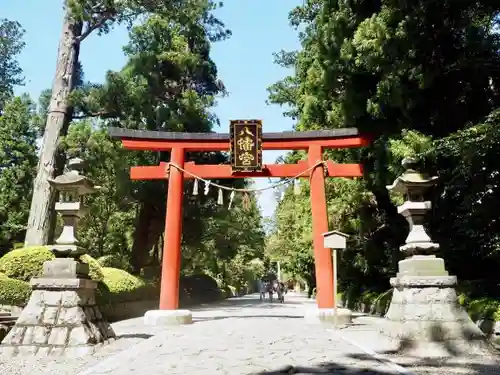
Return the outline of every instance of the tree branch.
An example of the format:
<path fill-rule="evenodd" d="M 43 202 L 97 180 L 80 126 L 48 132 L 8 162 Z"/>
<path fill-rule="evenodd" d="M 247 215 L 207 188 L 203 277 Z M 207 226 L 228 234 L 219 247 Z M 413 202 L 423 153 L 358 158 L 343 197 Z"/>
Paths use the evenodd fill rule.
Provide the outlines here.
<path fill-rule="evenodd" d="M 102 14 L 102 15 L 99 19 L 92 23 L 90 22 L 89 21 L 88 25 L 84 31 L 82 31 L 81 35 L 76 38 L 76 43 L 80 43 L 85 39 L 95 30 L 99 28 L 104 25 L 104 23 L 108 21 L 109 20 L 113 20 L 113 16 L 114 14 L 110 12 L 106 12 Z"/>
<path fill-rule="evenodd" d="M 73 115 L 72 118 L 75 119 L 82 119 L 90 117 L 104 117 L 108 118 L 113 117 L 118 117 L 114 114 L 109 112 L 104 111 L 101 111 L 97 112 L 83 113 L 79 115 Z"/>

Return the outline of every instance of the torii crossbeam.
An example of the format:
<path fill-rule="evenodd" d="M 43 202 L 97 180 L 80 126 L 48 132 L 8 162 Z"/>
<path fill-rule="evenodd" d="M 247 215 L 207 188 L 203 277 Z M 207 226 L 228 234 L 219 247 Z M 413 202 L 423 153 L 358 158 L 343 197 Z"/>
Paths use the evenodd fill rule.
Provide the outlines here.
<path fill-rule="evenodd" d="M 181 256 L 182 222 L 182 206 L 184 187 L 183 180 L 193 178 L 190 174 L 206 179 L 273 177 L 283 178 L 294 177 L 305 171 L 301 177 L 308 177 L 310 181 L 314 255 L 317 286 L 317 304 L 320 309 L 333 309 L 335 302 L 333 269 L 331 251 L 323 246 L 323 233 L 328 232 L 328 221 L 324 182 L 326 177 L 345 177 L 350 178 L 362 176 L 362 169 L 360 164 L 338 164 L 330 160 L 321 165 L 323 150 L 329 148 L 347 148 L 367 146 L 370 142 L 369 136 L 361 134 L 356 128 L 300 132 L 264 133 L 262 137 L 262 150 L 307 150 L 308 159 L 295 164 L 264 164 L 261 171 L 234 172 L 230 165 L 199 165 L 192 162 L 185 162 L 186 152 L 228 151 L 230 147 L 230 135 L 218 133 L 189 133 L 148 131 L 110 128 L 109 132 L 112 137 L 121 139 L 124 148 L 131 150 L 171 151 L 170 162 L 184 169 L 188 174 L 176 168 L 167 169 L 167 163 L 162 163 L 158 166 L 139 166 L 131 167 L 131 180 L 148 180 L 169 179 L 161 280 L 160 310 L 176 310 L 179 306 L 179 284 Z"/>

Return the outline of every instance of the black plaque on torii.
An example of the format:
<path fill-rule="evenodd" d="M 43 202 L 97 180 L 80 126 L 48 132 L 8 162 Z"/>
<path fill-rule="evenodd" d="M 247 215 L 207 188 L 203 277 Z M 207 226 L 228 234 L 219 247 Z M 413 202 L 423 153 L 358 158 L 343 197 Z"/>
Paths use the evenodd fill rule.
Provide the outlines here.
<path fill-rule="evenodd" d="M 241 171 L 262 171 L 262 120 L 230 120 L 230 144 L 231 162 L 232 170 L 236 172 Z"/>

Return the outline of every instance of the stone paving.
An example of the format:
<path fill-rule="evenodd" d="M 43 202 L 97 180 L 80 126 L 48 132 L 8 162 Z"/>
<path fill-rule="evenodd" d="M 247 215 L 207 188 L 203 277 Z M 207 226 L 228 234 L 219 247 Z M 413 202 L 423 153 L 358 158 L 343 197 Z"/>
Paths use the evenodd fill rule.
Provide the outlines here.
<path fill-rule="evenodd" d="M 365 359 L 372 360 L 373 356 L 367 354 L 373 354 L 385 360 L 389 360 L 394 364 L 402 366 L 410 370 L 415 374 L 422 375 L 500 375 L 500 360 L 499 353 L 493 348 L 478 355 L 471 355 L 467 357 L 459 356 L 449 356 L 445 358 L 426 359 L 418 358 L 398 352 L 398 343 L 380 334 L 379 328 L 384 321 L 382 317 L 366 316 L 361 315 L 353 320 L 353 324 L 340 330 L 338 333 L 343 339 L 353 342 L 361 344 L 367 353 L 365 354 L 356 354 L 353 356 L 361 361 Z"/>
<path fill-rule="evenodd" d="M 302 296 L 287 294 L 285 304 L 260 302 L 257 294 L 225 301 L 216 305 L 204 306 L 193 311 L 194 324 L 188 326 L 170 327 L 162 330 L 153 337 L 135 346 L 107 358 L 96 365 L 79 372 L 77 375 L 129 375 L 146 373 L 150 375 L 201 374 L 229 374 L 234 375 L 265 374 L 353 374 L 378 375 L 398 373 L 394 368 L 366 355 L 361 349 L 343 339 L 334 332 L 322 326 L 306 325 L 303 318 L 304 308 L 311 305 Z M 119 327 L 114 328 L 119 334 Z"/>

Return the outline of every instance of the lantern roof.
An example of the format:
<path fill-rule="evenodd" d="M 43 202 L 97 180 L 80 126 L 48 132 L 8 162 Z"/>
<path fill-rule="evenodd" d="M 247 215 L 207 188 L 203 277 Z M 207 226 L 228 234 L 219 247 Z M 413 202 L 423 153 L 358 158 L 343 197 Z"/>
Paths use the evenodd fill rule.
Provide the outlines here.
<path fill-rule="evenodd" d="M 49 178 L 48 181 L 53 187 L 59 191 L 65 191 L 74 192 L 80 195 L 84 195 L 93 193 L 97 190 L 94 186 L 93 182 L 89 180 L 86 176 L 80 174 L 83 168 L 83 160 L 79 158 L 75 158 L 69 160 L 67 167 L 67 171 L 53 179 Z"/>
<path fill-rule="evenodd" d="M 392 185 L 385 186 L 390 191 L 401 193 L 405 194 L 406 193 L 413 188 L 420 189 L 425 189 L 433 186 L 436 184 L 438 177 L 435 176 L 431 177 L 424 173 L 418 172 L 416 168 L 417 161 L 412 158 L 405 158 L 402 162 L 402 166 L 406 169 L 404 173 L 400 176 L 396 178 Z"/>

